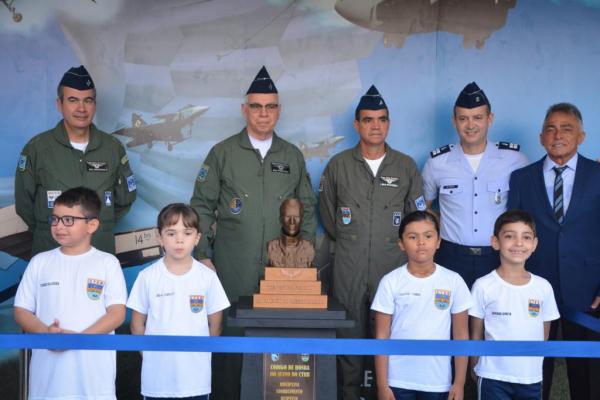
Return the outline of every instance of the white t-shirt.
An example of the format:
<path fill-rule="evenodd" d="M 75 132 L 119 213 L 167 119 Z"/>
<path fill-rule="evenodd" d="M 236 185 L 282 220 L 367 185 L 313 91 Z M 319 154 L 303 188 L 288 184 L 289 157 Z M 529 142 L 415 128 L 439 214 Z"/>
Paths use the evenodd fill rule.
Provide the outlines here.
<path fill-rule="evenodd" d="M 262 158 L 264 159 L 266 155 L 272 144 L 272 136 L 265 140 L 260 140 L 258 139 L 253 137 L 252 135 L 248 134 L 249 139 L 251 143 L 254 148 L 259 150 L 260 153 Z"/>
<path fill-rule="evenodd" d="M 373 176 L 377 176 L 377 173 L 380 166 L 386 155 L 385 153 L 383 156 L 379 158 L 374 160 L 368 159 L 363 157 L 364 159 L 367 163 L 371 170 L 373 174 Z"/>
<path fill-rule="evenodd" d="M 81 332 L 93 324 L 106 313 L 106 307 L 117 304 L 125 304 L 127 294 L 124 277 L 118 260 L 112 255 L 92 248 L 84 254 L 73 256 L 66 255 L 59 248 L 35 255 L 30 262 L 19 285 L 13 306 L 33 312 L 44 324 L 49 325 L 57 318 L 61 328 Z M 69 350 L 60 352 L 53 352 L 46 350 L 33 350 L 30 365 L 29 399 L 53 399 L 57 398 L 106 400 L 115 399 L 116 351 Z"/>
<path fill-rule="evenodd" d="M 465 156 L 473 172 L 476 173 L 478 169 L 484 153 L 480 153 L 475 155 L 465 154 Z"/>
<path fill-rule="evenodd" d="M 127 306 L 132 309 L 147 316 L 145 335 L 156 335 L 210 336 L 207 316 L 227 308 L 230 304 L 223 288 L 215 272 L 194 259 L 191 269 L 183 275 L 175 275 L 168 271 L 164 263 L 163 258 L 139 273 L 131 291 Z M 211 353 L 175 352 L 158 352 L 144 351 L 143 356 L 141 379 L 141 391 L 144 396 L 155 397 L 189 397 L 211 393 Z"/>
<path fill-rule="evenodd" d="M 449 340 L 451 336 L 451 315 L 467 310 L 472 304 L 470 293 L 463 279 L 456 273 L 436 264 L 436 269 L 430 276 L 423 278 L 416 277 L 409 273 L 406 264 L 383 276 L 370 309 L 392 315 L 391 339 Z M 447 392 L 451 386 L 451 356 L 393 356 L 389 356 L 388 374 L 388 384 L 392 387 L 431 392 Z"/>
<path fill-rule="evenodd" d="M 544 322 L 558 319 L 559 315 L 552 288 L 548 281 L 536 275 L 532 274 L 529 282 L 524 285 L 512 285 L 501 278 L 495 270 L 475 281 L 472 290 L 474 305 L 469 311 L 470 315 L 484 320 L 485 332 L 485 340 L 515 340 L 540 341 L 544 340 Z M 481 356 L 475 368 L 477 375 L 481 377 L 520 384 L 532 384 L 542 381 L 542 369 L 543 357 L 521 357 Z"/>
<path fill-rule="evenodd" d="M 70 143 L 72 146 L 74 148 L 83 152 L 85 152 L 86 149 L 89 142 L 76 142 L 70 141 Z"/>

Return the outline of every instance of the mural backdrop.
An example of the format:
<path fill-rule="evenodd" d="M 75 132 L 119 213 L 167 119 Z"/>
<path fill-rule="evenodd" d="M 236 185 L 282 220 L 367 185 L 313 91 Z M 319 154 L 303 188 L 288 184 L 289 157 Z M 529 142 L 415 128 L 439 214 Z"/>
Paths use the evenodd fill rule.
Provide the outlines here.
<path fill-rule="evenodd" d="M 13 205 L 13 177 L 21 148 L 32 136 L 53 126 L 60 117 L 55 108 L 56 86 L 65 69 L 84 63 L 95 80 L 98 91 L 97 126 L 119 138 L 126 146 L 138 183 L 138 201 L 116 230 L 123 231 L 153 226 L 159 208 L 172 201 L 188 201 L 201 163 L 213 144 L 240 130 L 244 123 L 239 110 L 246 88 L 259 68 L 266 64 L 280 92 L 282 116 L 276 130 L 283 137 L 299 146 L 306 158 L 314 186 L 331 155 L 355 145 L 358 138 L 351 125 L 357 100 L 371 84 L 377 85 L 392 112 L 389 145 L 412 156 L 421 167 L 433 148 L 457 141 L 450 119 L 454 100 L 464 84 L 475 80 L 487 93 L 496 117 L 490 139 L 516 142 L 532 161 L 544 155 L 538 136 L 546 108 L 554 102 L 569 101 L 581 107 L 587 137 L 580 150 L 586 157 L 600 157 L 599 74 L 600 50 L 600 0 L 529 1 L 503 0 L 80 0 L 3 0 L 0 6 L 0 111 L 0 136 L 0 208 Z M 0 327 L 3 332 L 18 331 L 12 319 L 12 291 L 27 263 L 0 250 Z M 128 281 L 132 281 L 139 268 L 127 269 Z M 5 352 L 4 358 L 14 357 L 14 352 Z"/>

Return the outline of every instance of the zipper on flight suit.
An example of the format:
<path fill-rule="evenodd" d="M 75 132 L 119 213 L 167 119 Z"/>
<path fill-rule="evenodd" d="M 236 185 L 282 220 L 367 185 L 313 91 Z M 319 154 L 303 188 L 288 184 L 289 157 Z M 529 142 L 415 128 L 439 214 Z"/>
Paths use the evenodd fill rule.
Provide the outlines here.
<path fill-rule="evenodd" d="M 262 193 L 263 198 L 262 200 L 264 204 L 265 188 L 265 175 L 264 168 L 265 166 L 264 161 L 269 154 L 271 150 L 269 149 L 266 154 L 264 159 L 259 150 L 255 148 L 254 151 L 257 157 L 260 162 L 260 167 L 258 172 L 258 176 L 261 177 L 262 183 Z M 263 249 L 265 241 L 265 222 L 264 207 L 260 207 L 261 211 L 262 230 L 261 239 L 261 244 L 259 260 L 258 260 L 261 265 L 263 264 Z"/>

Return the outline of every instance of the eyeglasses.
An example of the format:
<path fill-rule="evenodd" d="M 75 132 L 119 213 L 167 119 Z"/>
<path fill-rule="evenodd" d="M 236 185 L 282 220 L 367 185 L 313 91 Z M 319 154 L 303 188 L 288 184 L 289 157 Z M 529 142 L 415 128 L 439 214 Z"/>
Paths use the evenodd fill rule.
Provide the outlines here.
<path fill-rule="evenodd" d="M 63 224 L 63 225 L 68 227 L 73 226 L 76 220 L 86 220 L 86 222 L 90 220 L 96 219 L 98 217 L 86 217 L 70 216 L 68 215 L 60 217 L 55 215 L 50 215 L 48 218 L 48 223 L 52 226 L 57 226 L 60 220 Z"/>
<path fill-rule="evenodd" d="M 247 105 L 251 112 L 256 114 L 260 113 L 264 108 L 268 114 L 273 113 L 277 111 L 279 107 L 279 104 L 271 103 L 264 105 L 257 103 L 249 103 L 251 104 L 247 104 Z"/>

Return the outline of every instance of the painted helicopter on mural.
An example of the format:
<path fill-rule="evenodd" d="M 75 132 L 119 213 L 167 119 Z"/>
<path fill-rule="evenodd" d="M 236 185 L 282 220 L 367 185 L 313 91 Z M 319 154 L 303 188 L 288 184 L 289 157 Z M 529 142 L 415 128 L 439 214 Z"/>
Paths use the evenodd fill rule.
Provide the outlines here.
<path fill-rule="evenodd" d="M 161 114 L 152 117 L 160 122 L 149 124 L 137 113 L 132 114 L 132 127 L 118 129 L 112 134 L 129 137 L 133 139 L 125 144 L 129 148 L 146 145 L 148 149 L 152 148 L 154 143 L 159 142 L 164 142 L 167 146 L 168 151 L 173 151 L 173 145 L 190 138 L 192 134 L 192 127 L 195 119 L 206 112 L 210 108 L 205 106 L 198 106 L 188 105 L 173 113 Z"/>
<path fill-rule="evenodd" d="M 303 155 L 306 161 L 312 158 L 318 158 L 322 162 L 329 159 L 331 156 L 330 151 L 334 149 L 337 144 L 345 138 L 344 136 L 334 136 L 315 142 L 307 144 L 303 142 L 299 142 L 298 146 Z"/>

